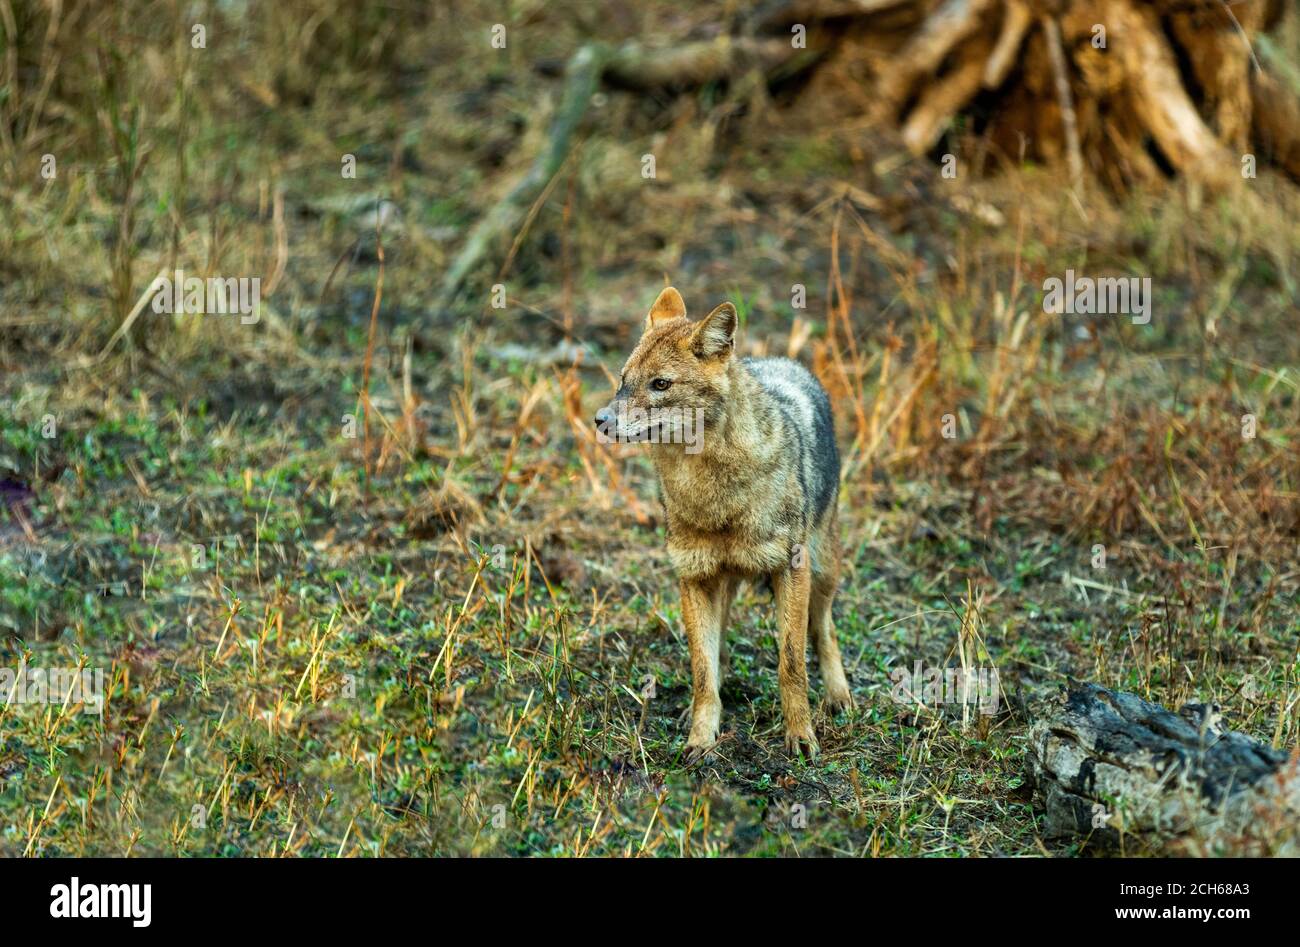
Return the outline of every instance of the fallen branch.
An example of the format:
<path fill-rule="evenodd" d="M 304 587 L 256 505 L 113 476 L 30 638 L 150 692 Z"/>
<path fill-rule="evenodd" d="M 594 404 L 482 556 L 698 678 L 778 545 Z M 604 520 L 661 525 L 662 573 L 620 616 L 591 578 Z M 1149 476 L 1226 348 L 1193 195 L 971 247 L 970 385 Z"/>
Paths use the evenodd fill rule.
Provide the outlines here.
<path fill-rule="evenodd" d="M 799 52 L 788 38 L 760 38 L 734 37 L 725 34 L 711 40 L 660 47 L 628 42 L 610 54 L 605 73 L 605 78 L 619 85 L 639 90 L 674 87 L 690 88 L 726 78 L 732 78 L 753 69 L 769 73 L 788 62 Z"/>
<path fill-rule="evenodd" d="M 582 46 L 568 61 L 560 102 L 551 121 L 544 148 L 527 171 L 504 196 L 475 225 L 462 248 L 445 273 L 435 301 L 435 312 L 446 312 L 455 301 L 469 275 L 498 243 L 514 231 L 566 160 L 575 133 L 603 77 L 626 87 L 640 89 L 677 86 L 695 86 L 758 69 L 766 73 L 779 69 L 804 50 L 796 49 L 789 40 L 766 38 L 737 38 L 726 36 L 661 49 L 632 42 L 613 49 L 597 43 Z"/>
<path fill-rule="evenodd" d="M 585 113 L 609 56 L 607 48 L 598 44 L 581 47 L 570 60 L 566 69 L 564 90 L 549 129 L 546 146 L 525 174 L 510 190 L 505 197 L 490 209 L 474 227 L 461 250 L 444 275 L 435 304 L 435 311 L 442 312 L 451 308 L 466 278 L 497 241 L 513 230 L 529 207 L 561 165 L 568 152 L 573 134 Z"/>

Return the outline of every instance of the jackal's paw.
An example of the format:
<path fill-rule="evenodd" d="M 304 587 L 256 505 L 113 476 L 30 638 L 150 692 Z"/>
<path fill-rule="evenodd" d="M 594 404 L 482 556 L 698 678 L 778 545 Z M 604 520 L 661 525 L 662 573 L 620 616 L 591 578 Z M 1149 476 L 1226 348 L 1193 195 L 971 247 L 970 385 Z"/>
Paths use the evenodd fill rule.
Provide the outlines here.
<path fill-rule="evenodd" d="M 697 736 L 694 731 L 688 739 L 685 749 L 684 764 L 689 767 L 711 756 L 717 744 L 718 734 L 716 728 L 708 733 Z"/>
<path fill-rule="evenodd" d="M 685 749 L 685 753 L 683 759 L 683 765 L 688 768 L 708 759 L 712 759 L 714 743 L 710 743 L 706 745 L 693 745 L 688 743 Z"/>
<path fill-rule="evenodd" d="M 686 745 L 686 761 L 688 765 L 695 763 L 711 753 L 717 744 L 720 730 L 720 708 L 716 710 L 707 706 L 695 708 L 692 717 L 692 723 Z"/>
<path fill-rule="evenodd" d="M 839 712 L 854 709 L 854 699 L 846 683 L 840 685 L 828 685 L 824 702 L 827 712 L 833 716 Z"/>
<path fill-rule="evenodd" d="M 786 748 L 791 757 L 803 757 L 810 761 L 815 759 L 819 751 L 819 745 L 810 723 L 787 727 L 785 739 Z"/>

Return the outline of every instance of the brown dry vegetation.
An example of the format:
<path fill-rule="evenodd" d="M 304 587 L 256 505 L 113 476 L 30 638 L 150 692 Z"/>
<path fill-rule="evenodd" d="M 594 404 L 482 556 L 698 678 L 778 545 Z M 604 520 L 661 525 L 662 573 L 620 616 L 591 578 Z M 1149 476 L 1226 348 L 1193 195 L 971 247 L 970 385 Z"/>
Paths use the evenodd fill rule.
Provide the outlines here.
<path fill-rule="evenodd" d="M 5 99 L 0 114 L 0 481 L 0 666 L 89 664 L 112 682 L 103 718 L 54 707 L 0 706 L 0 851 L 9 854 L 1076 854 L 1088 843 L 1040 839 L 1022 765 L 1027 721 L 1071 674 L 1162 702 L 1218 701 L 1233 726 L 1284 748 L 1300 742 L 1300 345 L 1293 327 L 1299 242 L 1296 187 L 1266 170 L 1222 194 L 1171 178 L 1119 196 L 1094 182 L 1073 194 L 1058 167 L 1023 163 L 976 175 L 982 140 L 961 123 L 945 139 L 962 172 L 952 181 L 881 133 L 821 125 L 799 88 L 714 83 L 682 95 L 601 90 L 560 172 L 450 312 L 430 307 L 431 291 L 473 225 L 541 149 L 561 84 L 555 69 L 585 40 L 682 35 L 726 22 L 733 5 L 611 4 L 394 4 L 378 9 L 332 0 L 205 9 L 206 49 L 193 49 L 188 6 L 166 0 L 54 5 L 0 0 Z M 745 353 L 791 353 L 811 363 L 834 396 L 845 463 L 840 515 L 849 560 L 835 615 L 858 711 L 819 722 L 824 755 L 809 766 L 782 754 L 772 625 L 760 592 L 745 593 L 734 615 L 723 741 L 714 760 L 688 770 L 680 763 L 690 679 L 650 468 L 636 451 L 597 444 L 587 424 L 666 277 L 698 313 L 729 297 L 742 313 Z M 142 315 L 121 329 L 154 274 L 260 276 L 262 317 Z M 889 671 L 916 663 L 999 668 L 1006 699 L 995 716 L 894 703 Z M 1042 281 L 1066 272 L 1152 278 L 1152 324 L 1043 312 Z M 1300 47 L 1293 21 L 1273 41 L 1292 64 Z M 1252 841 L 1252 851 L 1290 851 L 1282 832 Z M 496 22 L 508 27 L 506 50 L 488 45 Z M 508 307 L 490 307 L 492 284 L 505 284 Z M 340 176 L 343 154 L 357 156 L 356 179 Z M 807 309 L 791 308 L 793 285 L 807 287 Z M 657 177 L 641 177 L 644 154 L 657 155 Z"/>

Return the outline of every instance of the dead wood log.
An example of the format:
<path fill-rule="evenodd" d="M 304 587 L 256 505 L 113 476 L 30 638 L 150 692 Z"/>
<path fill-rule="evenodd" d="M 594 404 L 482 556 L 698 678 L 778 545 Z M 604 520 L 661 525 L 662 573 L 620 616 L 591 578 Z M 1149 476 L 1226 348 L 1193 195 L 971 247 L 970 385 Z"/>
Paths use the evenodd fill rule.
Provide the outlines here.
<path fill-rule="evenodd" d="M 1252 72 L 1254 97 L 1252 139 L 1262 158 L 1268 163 L 1283 169 L 1292 179 L 1300 181 L 1300 101 L 1294 93 L 1300 89 L 1300 73 L 1292 65 L 1290 75 L 1284 78 L 1260 71 Z M 1261 56 L 1271 63 L 1280 59 L 1267 40 L 1260 42 Z"/>
<path fill-rule="evenodd" d="M 1133 695 L 1088 683 L 1070 683 L 1063 706 L 1031 725 L 1027 755 L 1030 780 L 1043 815 L 1042 830 L 1046 837 L 1080 836 L 1103 842 L 1117 842 L 1121 835 L 1139 835 L 1162 846 L 1173 844 L 1205 854 L 1254 854 L 1295 852 L 1300 840 L 1300 767 L 1296 758 L 1244 735 L 1224 729 L 1217 706 L 1187 704 L 1176 714 Z"/>
<path fill-rule="evenodd" d="M 1014 63 L 1016 55 L 1032 22 L 1032 16 L 1029 7 L 1020 0 L 1007 0 L 1001 30 L 996 44 L 987 61 L 982 83 L 986 89 L 995 89 L 1002 84 Z"/>
<path fill-rule="evenodd" d="M 919 78 L 933 75 L 956 46 L 977 31 L 981 16 L 992 4 L 992 0 L 945 0 L 942 4 L 922 22 L 921 27 L 910 36 L 895 58 L 890 69 L 882 74 L 877 86 L 878 116 L 884 120 L 896 115 L 904 100 Z M 963 105 L 980 86 L 977 82 L 957 105 Z M 919 136 L 918 147 L 926 136 Z"/>
<path fill-rule="evenodd" d="M 921 155 L 927 152 L 939 141 L 951 120 L 963 106 L 982 86 L 990 43 L 986 39 L 981 43 L 970 43 L 959 52 L 957 62 L 949 72 L 927 86 L 901 128 L 901 140 L 913 154 Z"/>

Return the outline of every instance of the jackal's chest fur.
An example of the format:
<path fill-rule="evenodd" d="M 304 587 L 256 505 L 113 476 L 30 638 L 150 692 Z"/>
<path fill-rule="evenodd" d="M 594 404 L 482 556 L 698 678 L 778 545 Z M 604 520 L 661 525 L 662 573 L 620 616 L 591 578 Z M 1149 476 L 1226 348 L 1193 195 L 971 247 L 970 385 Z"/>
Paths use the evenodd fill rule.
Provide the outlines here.
<path fill-rule="evenodd" d="M 741 465 L 710 465 L 703 469 L 696 463 L 660 467 L 660 477 L 668 523 L 667 549 L 674 568 L 681 579 L 702 578 L 722 570 L 751 575 L 769 574 L 788 565 L 794 545 L 803 539 L 798 514 L 800 499 L 786 472 L 762 463 L 758 456 Z"/>

